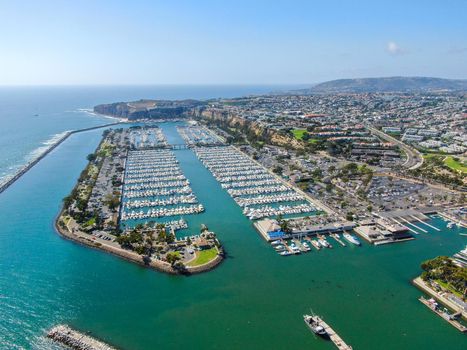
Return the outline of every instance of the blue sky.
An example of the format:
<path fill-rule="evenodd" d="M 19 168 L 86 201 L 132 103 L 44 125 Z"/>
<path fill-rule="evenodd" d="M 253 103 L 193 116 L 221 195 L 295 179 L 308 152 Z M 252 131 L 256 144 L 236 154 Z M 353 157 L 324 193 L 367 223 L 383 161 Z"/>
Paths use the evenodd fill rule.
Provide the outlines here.
<path fill-rule="evenodd" d="M 386 1 L 329 0 L 325 1 L 242 1 L 187 1 L 179 0 L 155 1 L 131 0 L 125 1 L 88 0 L 72 1 L 12 1 L 0 0 L 0 85 L 21 84 L 305 84 L 340 78 L 404 75 L 409 76 L 434 76 L 452 78 L 467 78 L 467 1 L 394 0 Z"/>

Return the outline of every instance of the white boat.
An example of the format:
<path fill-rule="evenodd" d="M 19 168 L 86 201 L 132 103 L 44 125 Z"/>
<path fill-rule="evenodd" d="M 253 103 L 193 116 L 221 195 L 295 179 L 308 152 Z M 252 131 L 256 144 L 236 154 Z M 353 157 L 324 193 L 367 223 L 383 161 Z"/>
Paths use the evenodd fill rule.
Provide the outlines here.
<path fill-rule="evenodd" d="M 355 245 L 360 246 L 361 244 L 359 240 L 355 237 L 348 233 L 344 233 L 343 236 L 347 241 Z"/>
<path fill-rule="evenodd" d="M 324 239 L 319 239 L 318 242 L 323 248 L 329 248 L 330 245 L 329 242 L 328 242 Z"/>

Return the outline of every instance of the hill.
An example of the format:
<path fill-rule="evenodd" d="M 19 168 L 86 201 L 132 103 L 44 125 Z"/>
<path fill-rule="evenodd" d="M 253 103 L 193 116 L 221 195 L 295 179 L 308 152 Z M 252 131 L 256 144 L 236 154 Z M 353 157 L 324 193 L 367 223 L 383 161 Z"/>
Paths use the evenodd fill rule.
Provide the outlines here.
<path fill-rule="evenodd" d="M 444 90 L 453 91 L 467 91 L 467 80 L 457 80 L 437 78 L 427 77 L 386 77 L 384 78 L 342 79 L 324 82 L 307 89 L 297 90 L 301 93 L 308 94 L 337 93 L 355 93 L 378 92 L 413 92 L 436 91 Z"/>

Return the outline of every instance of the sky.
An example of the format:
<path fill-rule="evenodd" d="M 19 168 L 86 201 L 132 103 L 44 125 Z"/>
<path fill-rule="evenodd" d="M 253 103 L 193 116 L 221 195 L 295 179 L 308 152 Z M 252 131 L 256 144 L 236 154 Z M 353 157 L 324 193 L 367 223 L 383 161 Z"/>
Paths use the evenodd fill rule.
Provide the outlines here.
<path fill-rule="evenodd" d="M 403 0 L 325 0 L 214 1 L 196 0 L 150 0 L 102 0 L 56 1 L 30 0 L 0 0 L 0 85 L 73 85 L 102 84 L 106 85 L 149 84 L 310 84 L 334 79 L 389 76 L 428 76 L 467 79 L 467 0 Z"/>

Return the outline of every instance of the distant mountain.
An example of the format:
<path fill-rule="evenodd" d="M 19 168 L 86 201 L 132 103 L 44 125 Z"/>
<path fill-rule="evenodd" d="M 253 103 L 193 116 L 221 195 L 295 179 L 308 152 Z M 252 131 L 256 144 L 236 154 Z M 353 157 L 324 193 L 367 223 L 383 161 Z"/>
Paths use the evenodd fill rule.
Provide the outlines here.
<path fill-rule="evenodd" d="M 356 93 L 379 92 L 412 92 L 435 91 L 443 90 L 456 91 L 467 91 L 467 80 L 457 80 L 437 78 L 427 77 L 387 77 L 383 78 L 342 79 L 325 82 L 318 84 L 307 89 L 296 90 L 304 94 L 342 93 Z"/>

